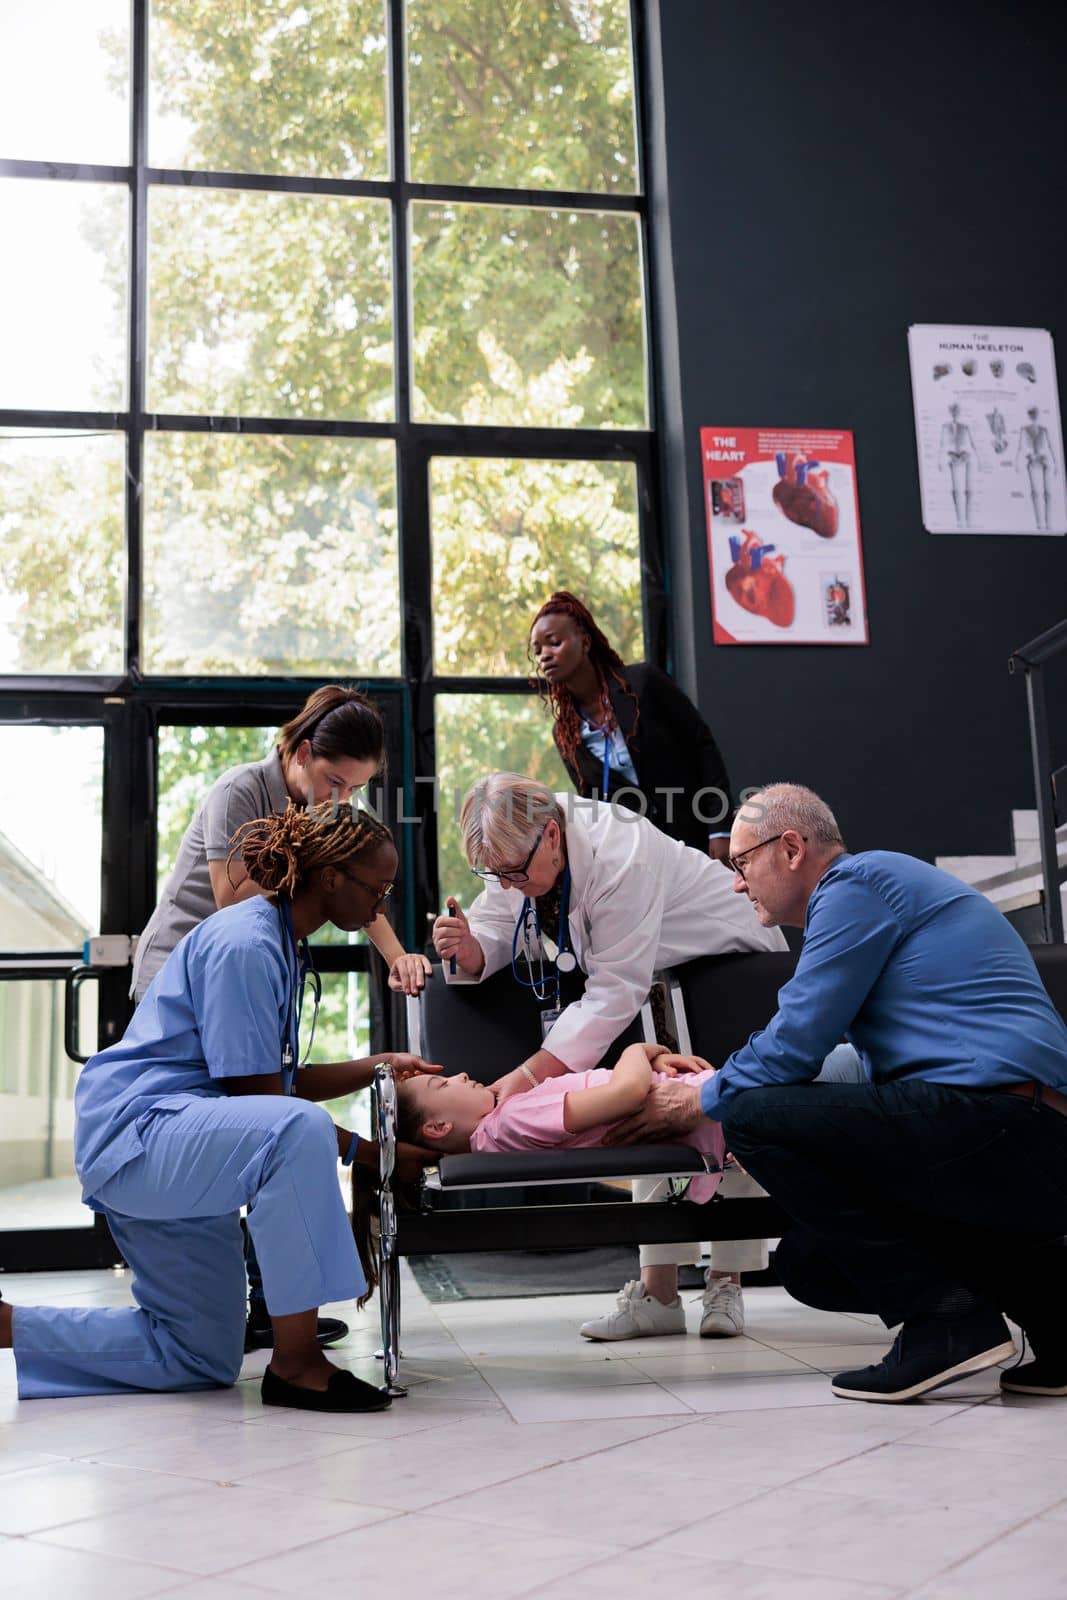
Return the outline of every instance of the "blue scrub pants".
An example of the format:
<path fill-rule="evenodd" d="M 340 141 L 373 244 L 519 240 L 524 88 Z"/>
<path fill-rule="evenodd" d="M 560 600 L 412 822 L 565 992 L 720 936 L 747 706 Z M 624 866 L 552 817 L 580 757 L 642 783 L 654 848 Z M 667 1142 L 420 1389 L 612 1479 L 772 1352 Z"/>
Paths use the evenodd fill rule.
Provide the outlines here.
<path fill-rule="evenodd" d="M 94 1196 L 132 1273 L 136 1308 L 92 1309 L 14 1307 L 13 1336 L 20 1399 L 145 1391 L 178 1391 L 233 1385 L 241 1368 L 245 1322 L 245 1278 L 239 1208 L 248 1206 L 248 1224 L 260 1260 L 267 1303 L 272 1315 L 288 1315 L 363 1294 L 366 1286 L 336 1177 L 337 1144 L 334 1124 L 323 1108 L 298 1099 L 268 1096 L 176 1097 L 139 1120 L 143 1152 L 102 1185 Z"/>

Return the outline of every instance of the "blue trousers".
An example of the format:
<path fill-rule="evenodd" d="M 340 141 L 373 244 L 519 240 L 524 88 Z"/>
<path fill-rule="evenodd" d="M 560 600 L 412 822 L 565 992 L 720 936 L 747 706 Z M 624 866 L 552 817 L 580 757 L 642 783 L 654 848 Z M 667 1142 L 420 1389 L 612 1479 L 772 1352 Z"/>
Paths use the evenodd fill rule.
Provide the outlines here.
<path fill-rule="evenodd" d="M 175 1097 L 140 1122 L 144 1152 L 102 1185 L 92 1200 L 105 1214 L 119 1249 L 133 1272 L 134 1308 L 107 1309 L 15 1307 L 13 1337 L 20 1399 L 197 1389 L 234 1384 L 241 1368 L 245 1320 L 245 1278 L 239 1209 L 248 1206 L 248 1225 L 259 1256 L 268 1307 L 273 1315 L 293 1314 L 363 1294 L 366 1286 L 336 1178 L 337 1139 L 330 1116 L 319 1106 L 281 1096 Z"/>

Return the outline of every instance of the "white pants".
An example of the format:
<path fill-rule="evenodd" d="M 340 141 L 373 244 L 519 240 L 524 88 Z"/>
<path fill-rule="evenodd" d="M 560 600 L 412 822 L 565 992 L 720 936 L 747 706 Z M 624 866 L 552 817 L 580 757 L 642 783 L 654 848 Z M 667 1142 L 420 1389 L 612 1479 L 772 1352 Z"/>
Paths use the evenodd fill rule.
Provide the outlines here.
<path fill-rule="evenodd" d="M 714 1272 L 739 1272 L 764 1270 L 768 1264 L 768 1241 L 764 1239 L 752 1240 L 712 1241 L 710 1270 Z M 700 1263 L 704 1247 L 699 1241 L 690 1243 L 641 1245 L 639 1249 L 639 1261 L 642 1268 L 663 1265 L 684 1265 Z M 765 1197 L 766 1191 L 747 1174 L 734 1167 L 726 1173 L 717 1193 L 725 1198 Z M 669 1179 L 634 1178 L 632 1189 L 634 1202 L 662 1201 L 667 1197 Z"/>

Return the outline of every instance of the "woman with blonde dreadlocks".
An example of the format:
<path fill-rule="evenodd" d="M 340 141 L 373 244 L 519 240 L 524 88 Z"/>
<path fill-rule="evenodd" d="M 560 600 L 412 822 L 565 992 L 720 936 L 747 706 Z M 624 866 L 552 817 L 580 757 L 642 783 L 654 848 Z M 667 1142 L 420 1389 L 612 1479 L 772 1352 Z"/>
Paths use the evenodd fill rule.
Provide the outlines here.
<path fill-rule="evenodd" d="M 328 921 L 347 933 L 369 926 L 391 891 L 398 858 L 388 829 L 364 813 L 328 802 L 306 811 L 295 808 L 245 825 L 234 851 L 263 892 L 206 918 L 180 941 L 155 979 L 121 1041 L 92 1058 L 81 1073 L 76 1094 L 75 1162 L 88 1206 L 103 1213 L 133 1275 L 134 1308 L 95 1310 L 0 1305 L 0 1347 L 14 1347 L 20 1398 L 202 1389 L 235 1383 L 243 1357 L 245 1284 L 239 1212 L 246 1205 L 274 1328 L 274 1349 L 261 1385 L 264 1403 L 321 1411 L 350 1412 L 385 1409 L 388 1397 L 328 1362 L 316 1339 L 318 1305 L 364 1295 L 366 1286 L 336 1177 L 337 1160 L 361 1159 L 360 1140 L 315 1104 L 366 1086 L 381 1058 L 301 1067 L 298 1034 L 310 935 Z M 401 1072 L 436 1071 L 416 1056 L 392 1055 Z"/>
<path fill-rule="evenodd" d="M 580 599 L 568 591 L 555 591 L 539 609 L 530 628 L 528 650 L 553 715 L 553 737 L 567 771 L 580 796 L 618 797 L 619 804 L 640 811 L 667 834 L 724 862 L 727 856 L 733 804 L 726 767 L 711 731 L 697 710 L 669 676 L 646 662 L 625 665 Z"/>

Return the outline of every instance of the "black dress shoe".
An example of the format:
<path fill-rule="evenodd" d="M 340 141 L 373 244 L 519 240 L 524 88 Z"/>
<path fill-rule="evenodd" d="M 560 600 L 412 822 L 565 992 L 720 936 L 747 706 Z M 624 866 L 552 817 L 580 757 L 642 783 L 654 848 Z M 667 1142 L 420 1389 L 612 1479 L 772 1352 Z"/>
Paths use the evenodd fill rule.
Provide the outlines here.
<path fill-rule="evenodd" d="M 386 1392 L 363 1381 L 347 1370 L 338 1370 L 329 1380 L 326 1390 L 320 1391 L 297 1386 L 277 1377 L 268 1364 L 261 1383 L 261 1396 L 263 1404 L 281 1406 L 312 1411 L 342 1413 L 365 1413 L 386 1410 L 391 1404 L 391 1398 Z"/>
<path fill-rule="evenodd" d="M 888 1354 L 876 1365 L 841 1373 L 832 1379 L 832 1393 L 846 1398 L 884 1402 L 899 1402 L 914 1399 L 943 1385 L 1011 1358 L 1016 1352 L 1003 1317 L 991 1310 L 979 1310 L 954 1320 L 939 1316 L 916 1317 L 903 1326 Z"/>
<path fill-rule="evenodd" d="M 249 1314 L 246 1326 L 244 1349 L 246 1353 L 258 1349 L 272 1348 L 274 1341 L 272 1322 L 265 1311 L 254 1308 Z M 349 1331 L 349 1325 L 338 1318 L 320 1317 L 317 1322 L 317 1342 L 321 1348 L 329 1347 L 345 1337 Z"/>
<path fill-rule="evenodd" d="M 1049 1396 L 1067 1396 L 1067 1362 L 1050 1360 L 1039 1358 L 1005 1371 L 1000 1378 L 1000 1390 L 1016 1393 Z"/>

